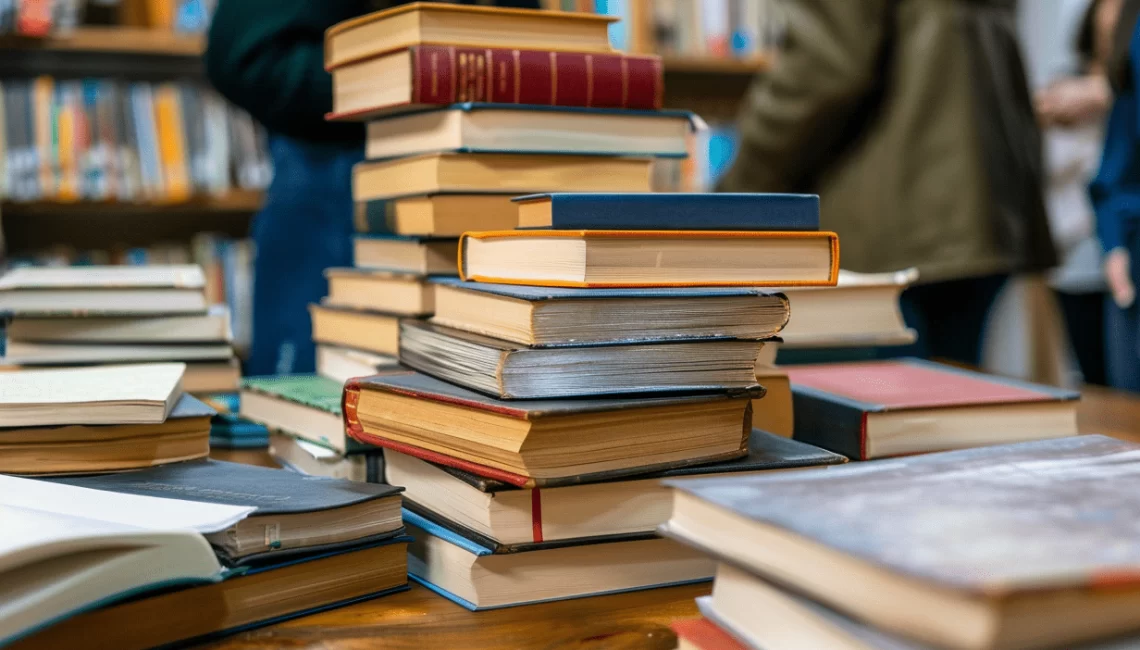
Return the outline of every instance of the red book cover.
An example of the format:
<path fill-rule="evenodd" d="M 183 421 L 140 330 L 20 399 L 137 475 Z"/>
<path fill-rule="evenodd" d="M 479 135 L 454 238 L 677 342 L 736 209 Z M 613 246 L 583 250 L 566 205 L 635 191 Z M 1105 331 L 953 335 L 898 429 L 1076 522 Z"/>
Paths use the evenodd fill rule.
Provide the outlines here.
<path fill-rule="evenodd" d="M 413 91 L 411 105 L 446 105 L 469 102 L 593 108 L 659 110 L 663 100 L 663 68 L 659 57 L 650 55 L 604 54 L 526 50 L 468 48 L 442 45 L 420 45 L 411 47 Z M 359 119 L 404 106 L 400 104 L 374 107 L 350 113 L 331 113 L 329 119 Z"/>
<path fill-rule="evenodd" d="M 686 619 L 673 621 L 670 626 L 679 639 L 683 639 L 701 650 L 748 650 L 745 646 L 712 622 L 704 618 Z"/>

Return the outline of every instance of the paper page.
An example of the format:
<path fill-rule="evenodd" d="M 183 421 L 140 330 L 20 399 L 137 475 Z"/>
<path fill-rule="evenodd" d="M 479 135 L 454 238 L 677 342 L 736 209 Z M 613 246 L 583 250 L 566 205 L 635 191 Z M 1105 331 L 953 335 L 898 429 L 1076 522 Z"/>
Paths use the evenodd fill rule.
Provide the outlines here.
<path fill-rule="evenodd" d="M 0 475 L 0 506 L 10 506 L 102 521 L 158 531 L 190 530 L 205 534 L 222 531 L 242 520 L 257 508 L 252 507 L 221 505 L 201 502 L 131 495 L 59 484 L 39 480 Z"/>
<path fill-rule="evenodd" d="M 15 269 L 0 277 L 0 290 L 23 289 L 97 288 L 183 288 L 190 289 L 203 288 L 205 283 L 201 267 L 194 265 L 153 265 L 149 266 L 99 266 L 77 267 L 30 267 Z"/>
<path fill-rule="evenodd" d="M 165 402 L 179 384 L 185 371 L 185 363 L 157 363 L 86 368 L 40 370 L 0 373 L 0 427 L 4 426 L 2 407 L 8 404 L 75 404 L 101 402 Z"/>

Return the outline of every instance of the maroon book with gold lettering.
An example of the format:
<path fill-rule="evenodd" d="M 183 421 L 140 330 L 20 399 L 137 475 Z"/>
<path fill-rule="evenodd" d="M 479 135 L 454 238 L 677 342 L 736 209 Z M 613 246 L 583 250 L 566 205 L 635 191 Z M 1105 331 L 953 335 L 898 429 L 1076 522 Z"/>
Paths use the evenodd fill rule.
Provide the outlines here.
<path fill-rule="evenodd" d="M 393 113 L 467 102 L 652 110 L 662 108 L 663 72 L 660 57 L 648 55 L 480 48 L 425 44 L 411 47 L 333 68 L 334 104 L 330 120 L 362 120 Z"/>

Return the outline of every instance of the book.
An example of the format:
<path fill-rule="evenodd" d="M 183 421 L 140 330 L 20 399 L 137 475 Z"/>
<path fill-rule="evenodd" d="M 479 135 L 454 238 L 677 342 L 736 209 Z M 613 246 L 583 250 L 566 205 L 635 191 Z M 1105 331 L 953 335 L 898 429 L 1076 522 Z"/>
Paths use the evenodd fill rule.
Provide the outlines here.
<path fill-rule="evenodd" d="M 233 358 L 233 349 L 229 343 L 200 344 L 196 343 L 175 344 L 69 343 L 14 341 L 9 342 L 4 357 L 0 358 L 0 363 L 27 366 L 49 366 L 115 363 L 134 363 L 172 361 L 226 361 Z"/>
<path fill-rule="evenodd" d="M 0 372 L 0 416 L 5 427 L 41 426 L 79 424 L 84 425 L 113 424 L 158 424 L 164 422 L 180 396 L 184 363 L 163 363 L 7 372 Z"/>
<path fill-rule="evenodd" d="M 369 376 L 399 368 L 398 358 L 394 356 L 374 353 L 357 349 L 327 344 L 317 344 L 316 349 L 316 368 L 317 374 L 343 384 L 353 377 Z"/>
<path fill-rule="evenodd" d="M 650 192 L 650 168 L 652 159 L 588 155 L 485 153 L 444 152 L 424 154 L 396 159 L 358 163 L 353 170 L 353 199 L 358 202 L 439 193 L 505 193 L 526 194 L 539 191 L 588 192 L 618 191 L 637 192 Z"/>
<path fill-rule="evenodd" d="M 245 378 L 242 383 L 239 412 L 242 416 L 265 425 L 272 430 L 283 432 L 331 449 L 341 454 L 363 448 L 360 444 L 346 436 L 341 415 L 342 384 L 317 375 L 280 375 Z"/>
<path fill-rule="evenodd" d="M 348 309 L 323 304 L 321 305 L 310 305 L 313 339 L 317 343 L 356 348 L 369 352 L 393 356 L 399 353 L 399 318 L 394 315 Z"/>
<path fill-rule="evenodd" d="M 756 576 L 775 581 L 817 602 L 877 628 L 939 647 L 962 648 L 1065 647 L 1138 629 L 1134 606 L 1140 600 L 1131 522 L 1140 505 L 1135 496 L 1139 446 L 1096 434 L 899 458 L 890 461 L 850 465 L 825 472 L 676 482 L 673 514 L 662 530 Z M 931 525 L 931 513 L 952 525 Z"/>
<path fill-rule="evenodd" d="M 677 650 L 749 650 L 748 648 L 707 618 L 673 620 L 670 627 L 678 639 Z"/>
<path fill-rule="evenodd" d="M 431 195 L 359 202 L 354 205 L 354 226 L 358 233 L 387 234 L 412 237 L 457 238 L 466 230 L 484 230 L 513 229 L 517 224 L 517 207 L 510 201 L 514 194 L 431 194 Z"/>
<path fill-rule="evenodd" d="M 283 433 L 275 432 L 270 435 L 270 452 L 274 459 L 285 468 L 298 473 L 310 476 L 318 476 L 370 483 L 383 483 L 383 473 L 384 459 L 379 450 L 358 452 L 345 455 L 303 439 Z"/>
<path fill-rule="evenodd" d="M 343 411 L 346 433 L 354 439 L 521 487 L 550 487 L 581 482 L 600 475 L 623 476 L 672 467 L 728 460 L 746 455 L 750 421 L 750 399 L 759 394 L 759 389 L 697 395 L 616 399 L 500 401 L 419 373 L 407 372 L 355 379 L 345 385 Z"/>
<path fill-rule="evenodd" d="M 81 647 L 92 650 L 133 650 L 208 641 L 223 636 L 407 590 L 406 548 L 410 538 L 397 537 L 372 546 L 346 552 L 323 554 L 262 567 L 254 567 L 220 582 L 171 591 L 94 610 L 54 625 L 13 646 L 10 650 L 30 650 L 34 648 Z"/>
<path fill-rule="evenodd" d="M 681 111 L 637 111 L 591 108 L 551 108 L 489 104 L 462 104 L 451 107 L 388 117 L 368 123 L 364 155 L 372 160 L 442 151 L 467 153 L 520 154 L 608 155 L 677 158 L 687 156 L 687 144 L 694 118 L 692 114 Z"/>
<path fill-rule="evenodd" d="M 209 453 L 210 420 L 216 411 L 189 395 L 183 393 L 164 422 L 147 424 L 64 425 L 11 427 L 0 428 L 0 473 L 17 474 L 56 474 L 118 471 L 203 458 Z"/>
<path fill-rule="evenodd" d="M 95 311 L 107 315 L 173 314 L 178 313 L 204 313 L 207 309 L 203 291 L 204 279 L 200 268 L 195 266 L 87 266 L 62 268 L 28 267 L 15 269 L 0 276 L 0 309 L 15 312 L 17 316 L 38 316 L 49 315 L 72 316 L 77 312 Z"/>
<path fill-rule="evenodd" d="M 237 358 L 226 361 L 217 362 L 209 361 L 191 362 L 186 364 L 186 369 L 183 379 L 183 390 L 196 394 L 236 392 L 240 387 L 241 369 Z"/>
<path fill-rule="evenodd" d="M 466 102 L 482 102 L 507 105 L 552 106 L 660 110 L 663 97 L 663 68 L 659 56 L 617 53 L 598 53 L 506 48 L 475 48 L 441 44 L 422 44 L 333 68 L 333 109 L 329 119 L 362 119 L 390 113 L 412 111 Z"/>
<path fill-rule="evenodd" d="M 429 316 L 434 310 L 434 290 L 421 275 L 372 269 L 353 269 L 331 268 L 324 271 L 330 288 L 323 304 L 333 307 L 383 311 L 388 313 L 411 316 Z"/>
<path fill-rule="evenodd" d="M 1073 435 L 1077 434 L 1076 411 L 1078 392 L 1004 378 L 916 359 L 785 367 L 792 385 L 795 419 L 795 438 L 859 460 Z"/>
<path fill-rule="evenodd" d="M 819 196 L 810 194 L 654 193 L 610 193 L 592 194 L 554 193 L 532 195 L 514 198 L 519 210 L 519 227 L 564 230 L 726 230 L 819 231 Z"/>
<path fill-rule="evenodd" d="M 215 582 L 225 575 L 204 535 L 227 528 L 248 515 L 253 508 L 111 493 L 29 479 L 0 475 L 0 517 L 4 522 L 4 534 L 0 539 L 0 619 L 0 644 L 8 644 L 54 622 L 104 603 L 119 601 L 150 590 L 184 584 Z"/>
<path fill-rule="evenodd" d="M 672 502 L 671 490 L 662 484 L 665 479 L 729 474 L 741 476 L 767 472 L 814 467 L 821 468 L 846 462 L 842 456 L 755 429 L 749 436 L 748 454 L 742 458 L 704 465 L 689 465 L 625 477 L 603 477 L 591 482 L 548 488 L 524 489 L 459 469 L 431 463 L 390 449 L 385 454 L 384 476 L 388 483 L 405 487 L 405 505 L 431 512 L 497 544 L 512 550 L 553 542 L 591 538 L 614 538 L 649 535 L 668 518 Z"/>
<path fill-rule="evenodd" d="M 247 517 L 226 528 L 205 535 L 220 558 L 230 565 L 270 561 L 306 553 L 341 550 L 394 537 L 403 532 L 400 505 L 402 488 L 321 477 L 308 477 L 285 470 L 211 460 L 200 460 L 131 472 L 91 476 L 50 479 L 55 483 L 125 494 L 153 497 L 174 495 L 191 501 L 256 508 Z"/>
<path fill-rule="evenodd" d="M 264 425 L 251 421 L 233 413 L 219 413 L 211 420 L 210 429 L 210 449 L 266 449 L 269 445 L 269 431 Z"/>
<path fill-rule="evenodd" d="M 605 342 L 651 342 L 714 338 L 764 339 L 777 335 L 789 318 L 788 303 L 782 295 L 749 288 L 592 289 L 511 285 L 462 281 L 450 278 L 435 278 L 435 313 L 433 323 L 521 344 L 539 347 Z"/>
<path fill-rule="evenodd" d="M 462 279 L 507 284 L 580 287 L 757 286 L 834 286 L 838 269 L 838 236 L 829 232 L 693 231 L 533 230 L 466 232 L 459 241 L 459 274 Z"/>
<path fill-rule="evenodd" d="M 621 342 L 557 347 L 531 347 L 421 321 L 405 320 L 400 325 L 399 356 L 402 364 L 426 374 L 502 399 L 548 399 L 662 392 L 695 392 L 745 388 L 755 385 L 755 359 L 764 342 L 727 339 L 694 340 L 627 344 Z"/>
<path fill-rule="evenodd" d="M 423 275 L 456 275 L 457 243 L 455 239 L 429 240 L 414 238 L 382 236 L 356 236 L 354 240 L 354 267 L 379 269 Z"/>
<path fill-rule="evenodd" d="M 438 523 L 405 509 L 404 518 L 415 541 L 409 545 L 408 570 L 411 579 L 436 593 L 472 611 L 490 609 L 707 581 L 714 570 L 713 563 L 700 554 L 668 539 L 648 539 L 556 547 L 519 552 L 497 552 Z"/>
<path fill-rule="evenodd" d="M 232 338 L 229 310 L 222 306 L 212 306 L 207 314 L 136 317 L 99 317 L 95 314 L 85 313 L 53 318 L 21 318 L 10 323 L 8 333 L 12 340 L 37 342 L 96 343 L 189 343 L 230 342 Z"/>
<path fill-rule="evenodd" d="M 607 34 L 608 26 L 613 19 L 589 14 L 571 14 L 472 6 L 456 6 L 417 2 L 344 21 L 328 29 L 325 35 L 325 68 L 331 71 L 343 65 L 395 50 L 421 44 L 449 43 L 464 47 L 483 48 L 529 49 L 607 53 L 611 51 Z"/>
<path fill-rule="evenodd" d="M 899 304 L 900 294 L 917 279 L 917 270 L 909 269 L 892 273 L 864 274 L 843 270 L 839 272 L 836 286 L 824 289 L 810 288 L 789 288 L 785 291 L 793 304 L 792 317 L 781 334 L 782 347 L 789 349 L 810 348 L 876 347 L 881 346 L 906 345 L 915 342 L 916 333 L 906 325 Z M 835 318 L 835 314 L 842 314 L 843 318 Z"/>
<path fill-rule="evenodd" d="M 791 438 L 794 434 L 794 405 L 790 380 L 785 369 L 768 365 L 762 365 L 758 362 L 755 371 L 756 382 L 765 388 L 764 397 L 753 402 L 753 425 L 757 428 L 784 437 Z M 773 342 L 765 343 L 765 349 L 770 345 L 779 345 Z"/>

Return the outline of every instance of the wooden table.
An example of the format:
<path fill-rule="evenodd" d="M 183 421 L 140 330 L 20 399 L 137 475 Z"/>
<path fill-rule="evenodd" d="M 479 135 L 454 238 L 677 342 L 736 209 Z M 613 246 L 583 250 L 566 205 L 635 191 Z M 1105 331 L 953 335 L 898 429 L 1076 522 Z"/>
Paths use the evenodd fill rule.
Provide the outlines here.
<path fill-rule="evenodd" d="M 470 650 L 495 649 L 674 649 L 677 640 L 667 626 L 672 619 L 696 617 L 694 598 L 708 593 L 711 585 L 704 584 L 550 603 L 474 613 L 468 611 L 414 584 L 411 591 L 240 634 L 210 646 L 219 650 L 259 650 L 273 648 L 302 648 L 318 650 L 425 650 L 438 648 Z M 1081 433 L 1101 433 L 1140 443 L 1140 398 L 1098 388 L 1085 388 L 1079 411 L 1079 424 Z M 256 463 L 256 454 L 244 456 L 226 458 Z"/>

